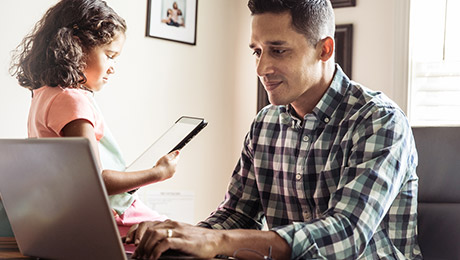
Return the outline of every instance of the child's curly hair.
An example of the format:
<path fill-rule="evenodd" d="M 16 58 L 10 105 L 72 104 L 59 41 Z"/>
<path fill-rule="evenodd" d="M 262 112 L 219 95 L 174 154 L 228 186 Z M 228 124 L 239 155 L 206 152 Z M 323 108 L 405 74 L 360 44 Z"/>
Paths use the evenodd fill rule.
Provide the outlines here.
<path fill-rule="evenodd" d="M 31 90 L 46 86 L 56 87 L 56 86 L 76 88 L 87 81 L 83 72 L 86 66 L 86 54 L 94 47 L 111 43 L 117 33 L 125 33 L 127 28 L 125 20 L 120 16 L 102 0 L 62 0 L 49 9 L 40 21 L 38 21 L 31 33 L 26 36 L 16 49 L 10 70 L 11 75 L 16 76 L 20 85 Z"/>

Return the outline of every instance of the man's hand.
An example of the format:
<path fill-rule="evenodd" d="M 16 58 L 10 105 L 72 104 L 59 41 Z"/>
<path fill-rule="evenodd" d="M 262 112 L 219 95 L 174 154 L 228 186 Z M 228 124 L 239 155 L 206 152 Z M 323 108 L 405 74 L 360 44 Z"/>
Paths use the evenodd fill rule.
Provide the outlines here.
<path fill-rule="evenodd" d="M 177 250 L 190 255 L 205 259 L 214 257 L 220 255 L 232 256 L 238 252 L 238 259 L 253 259 L 257 256 L 266 256 L 271 255 L 272 258 L 280 260 L 289 259 L 291 255 L 291 249 L 287 242 L 274 231 L 246 230 L 242 229 L 224 230 L 216 230 L 203 228 L 170 220 L 162 222 L 145 222 L 132 226 L 126 237 L 125 243 L 133 243 L 138 246 L 132 257 L 141 258 L 158 259 L 162 253 L 169 249 Z"/>
<path fill-rule="evenodd" d="M 158 259 L 162 253 L 169 249 L 173 249 L 202 258 L 212 258 L 218 254 L 218 245 L 222 239 L 221 232 L 194 226 L 170 220 L 162 222 L 145 222 L 138 224 L 132 226 L 127 234 L 125 242 L 135 244 L 137 248 L 133 255 L 134 258 L 139 258 Z"/>

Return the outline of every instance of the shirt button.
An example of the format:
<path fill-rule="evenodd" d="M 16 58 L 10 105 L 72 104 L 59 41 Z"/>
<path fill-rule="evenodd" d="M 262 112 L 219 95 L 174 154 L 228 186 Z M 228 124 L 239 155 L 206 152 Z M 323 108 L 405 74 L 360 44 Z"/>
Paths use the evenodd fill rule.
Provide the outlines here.
<path fill-rule="evenodd" d="M 282 113 L 281 116 L 281 122 L 285 124 L 291 123 L 290 122 L 290 118 L 288 114 L 286 113 Z"/>
<path fill-rule="evenodd" d="M 325 119 L 324 117 L 324 122 L 327 123 L 331 120 L 327 117 Z"/>
<path fill-rule="evenodd" d="M 291 117 L 286 113 L 282 113 L 281 116 L 283 119 L 288 119 Z"/>
<path fill-rule="evenodd" d="M 300 180 L 302 177 L 303 176 L 299 173 L 297 174 L 296 175 L 296 180 Z"/>
<path fill-rule="evenodd" d="M 309 136 L 304 136 L 303 139 L 303 141 L 308 142 L 310 140 Z"/>
<path fill-rule="evenodd" d="M 312 217 L 310 213 L 311 212 L 306 212 L 308 211 L 304 212 L 303 211 L 303 216 L 305 221 L 311 220 L 311 216 Z"/>

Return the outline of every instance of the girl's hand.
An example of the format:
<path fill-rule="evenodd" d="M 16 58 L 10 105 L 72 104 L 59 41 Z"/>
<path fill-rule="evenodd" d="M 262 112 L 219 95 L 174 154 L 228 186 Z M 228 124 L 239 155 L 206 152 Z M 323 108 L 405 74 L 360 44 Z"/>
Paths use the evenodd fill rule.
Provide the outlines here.
<path fill-rule="evenodd" d="M 162 181 L 171 178 L 174 174 L 176 170 L 177 163 L 179 159 L 179 150 L 176 150 L 160 158 L 156 164 L 155 168 L 159 170 L 160 172 L 160 181 Z"/>

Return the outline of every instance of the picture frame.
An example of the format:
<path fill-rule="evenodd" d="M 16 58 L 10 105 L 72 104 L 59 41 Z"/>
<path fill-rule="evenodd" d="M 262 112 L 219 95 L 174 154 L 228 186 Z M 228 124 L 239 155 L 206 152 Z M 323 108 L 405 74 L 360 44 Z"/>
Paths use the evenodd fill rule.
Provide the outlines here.
<path fill-rule="evenodd" d="M 333 8 L 349 7 L 356 6 L 356 0 L 331 0 L 331 1 Z"/>
<path fill-rule="evenodd" d="M 353 24 L 342 24 L 340 25 L 336 25 L 336 30 L 334 38 L 335 38 L 335 46 L 336 50 L 335 53 L 335 57 L 336 63 L 338 63 L 349 78 L 352 78 L 352 60 L 353 38 Z"/>
<path fill-rule="evenodd" d="M 353 24 L 341 24 L 336 26 L 336 30 L 334 38 L 335 42 L 335 60 L 341 67 L 345 73 L 349 78 L 352 78 L 352 60 L 353 38 Z M 261 81 L 257 78 L 257 111 L 269 104 L 268 96 Z"/>
<path fill-rule="evenodd" d="M 268 96 L 262 83 L 258 77 L 257 80 L 257 110 L 256 112 L 260 111 L 263 107 L 267 106 L 270 102 L 269 101 Z"/>
<path fill-rule="evenodd" d="M 147 17 L 146 36 L 156 38 L 188 44 L 192 45 L 196 45 L 197 13 L 197 8 L 198 0 L 147 0 Z"/>

